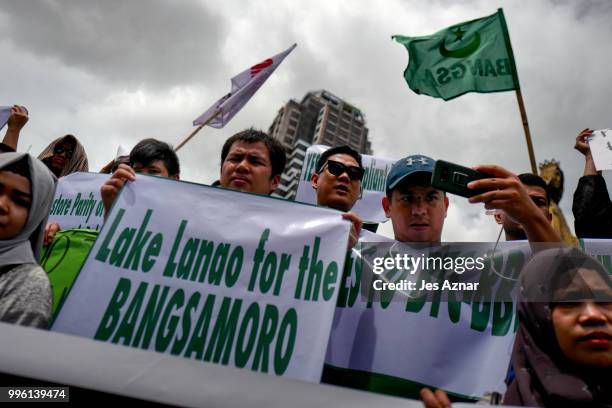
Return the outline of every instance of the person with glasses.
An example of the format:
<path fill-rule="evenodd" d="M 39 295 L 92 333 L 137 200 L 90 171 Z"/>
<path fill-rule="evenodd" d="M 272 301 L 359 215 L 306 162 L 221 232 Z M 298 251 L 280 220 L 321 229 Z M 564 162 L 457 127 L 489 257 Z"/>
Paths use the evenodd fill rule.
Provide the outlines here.
<path fill-rule="evenodd" d="M 361 157 L 359 153 L 347 145 L 343 145 L 330 148 L 322 153 L 317 163 L 316 171 L 311 178 L 311 185 L 316 191 L 317 205 L 333 208 L 346 213 L 343 218 L 350 220 L 353 224 L 349 241 L 349 247 L 353 247 L 357 241 L 362 227 L 362 220 L 354 213 L 349 212 L 360 197 L 362 192 L 361 180 L 364 174 Z"/>
<path fill-rule="evenodd" d="M 62 177 L 75 172 L 88 172 L 88 160 L 84 148 L 75 136 L 68 134 L 55 140 L 48 145 L 38 157 L 49 169 L 57 178 Z"/>

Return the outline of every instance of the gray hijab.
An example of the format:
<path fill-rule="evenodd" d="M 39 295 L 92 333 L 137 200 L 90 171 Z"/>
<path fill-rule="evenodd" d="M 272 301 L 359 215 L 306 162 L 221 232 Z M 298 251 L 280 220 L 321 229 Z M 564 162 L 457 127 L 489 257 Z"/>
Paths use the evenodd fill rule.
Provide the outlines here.
<path fill-rule="evenodd" d="M 20 153 L 2 153 L 0 157 L 0 172 L 6 167 L 23 159 L 27 161 L 29 170 L 32 193 L 32 200 L 26 224 L 20 233 L 10 239 L 0 240 L 0 268 L 10 265 L 14 265 L 26 263 L 38 263 L 39 253 L 42 246 L 45 225 L 55 192 L 56 179 L 43 163 L 28 154 Z"/>

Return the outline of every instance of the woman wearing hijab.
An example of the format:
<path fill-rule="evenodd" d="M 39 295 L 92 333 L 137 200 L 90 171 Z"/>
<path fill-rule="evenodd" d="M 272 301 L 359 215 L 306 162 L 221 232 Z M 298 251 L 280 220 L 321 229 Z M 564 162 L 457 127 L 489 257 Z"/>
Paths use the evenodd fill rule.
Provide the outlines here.
<path fill-rule="evenodd" d="M 515 406 L 563 408 L 569 407 L 592 408 L 612 407 L 612 320 L 612 284 L 606 269 L 597 261 L 575 248 L 557 248 L 539 252 L 533 257 L 521 273 L 521 299 L 518 310 L 520 324 L 513 351 L 512 360 L 515 376 L 504 397 L 503 404 Z M 446 408 L 452 406 L 445 391 L 423 389 L 420 396 L 427 408 Z"/>
<path fill-rule="evenodd" d="M 55 178 L 43 164 L 29 155 L 21 153 L 5 153 L 0 156 L 0 321 L 41 328 L 47 328 L 51 318 L 51 289 L 47 275 L 37 262 L 42 242 L 45 223 L 53 199 L 55 188 Z"/>
<path fill-rule="evenodd" d="M 38 157 L 51 171 L 57 178 L 62 177 L 75 172 L 88 172 L 88 161 L 87 156 L 83 147 L 75 136 L 69 134 L 55 140 L 48 145 Z"/>
<path fill-rule="evenodd" d="M 612 285 L 607 271 L 600 263 L 577 249 L 565 248 L 544 251 L 535 255 L 522 273 L 521 294 L 522 300 L 519 306 L 520 325 L 512 358 L 512 362 L 516 376 L 505 395 L 504 404 L 539 407 L 612 407 Z"/>

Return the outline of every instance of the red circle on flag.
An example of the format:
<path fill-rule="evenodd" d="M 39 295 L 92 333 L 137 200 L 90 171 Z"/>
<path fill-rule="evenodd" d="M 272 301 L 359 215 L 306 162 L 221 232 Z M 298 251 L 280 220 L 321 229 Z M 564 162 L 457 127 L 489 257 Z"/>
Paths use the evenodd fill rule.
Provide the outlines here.
<path fill-rule="evenodd" d="M 269 58 L 262 62 L 253 66 L 250 68 L 250 72 L 252 77 L 256 75 L 262 70 L 272 65 L 273 64 L 273 60 Z"/>

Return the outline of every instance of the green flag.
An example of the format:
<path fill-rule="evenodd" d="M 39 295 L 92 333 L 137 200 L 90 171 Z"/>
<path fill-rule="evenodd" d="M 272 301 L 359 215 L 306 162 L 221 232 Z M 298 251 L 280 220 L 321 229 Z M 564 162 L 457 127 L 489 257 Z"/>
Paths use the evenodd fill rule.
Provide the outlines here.
<path fill-rule="evenodd" d="M 468 92 L 496 92 L 520 89 L 508 32 L 502 9 L 498 9 L 496 13 L 490 16 L 454 25 L 429 36 L 411 37 L 396 35 L 391 37 L 408 48 L 409 62 L 404 74 L 407 83 L 414 92 L 448 100 L 452 99 Z"/>

